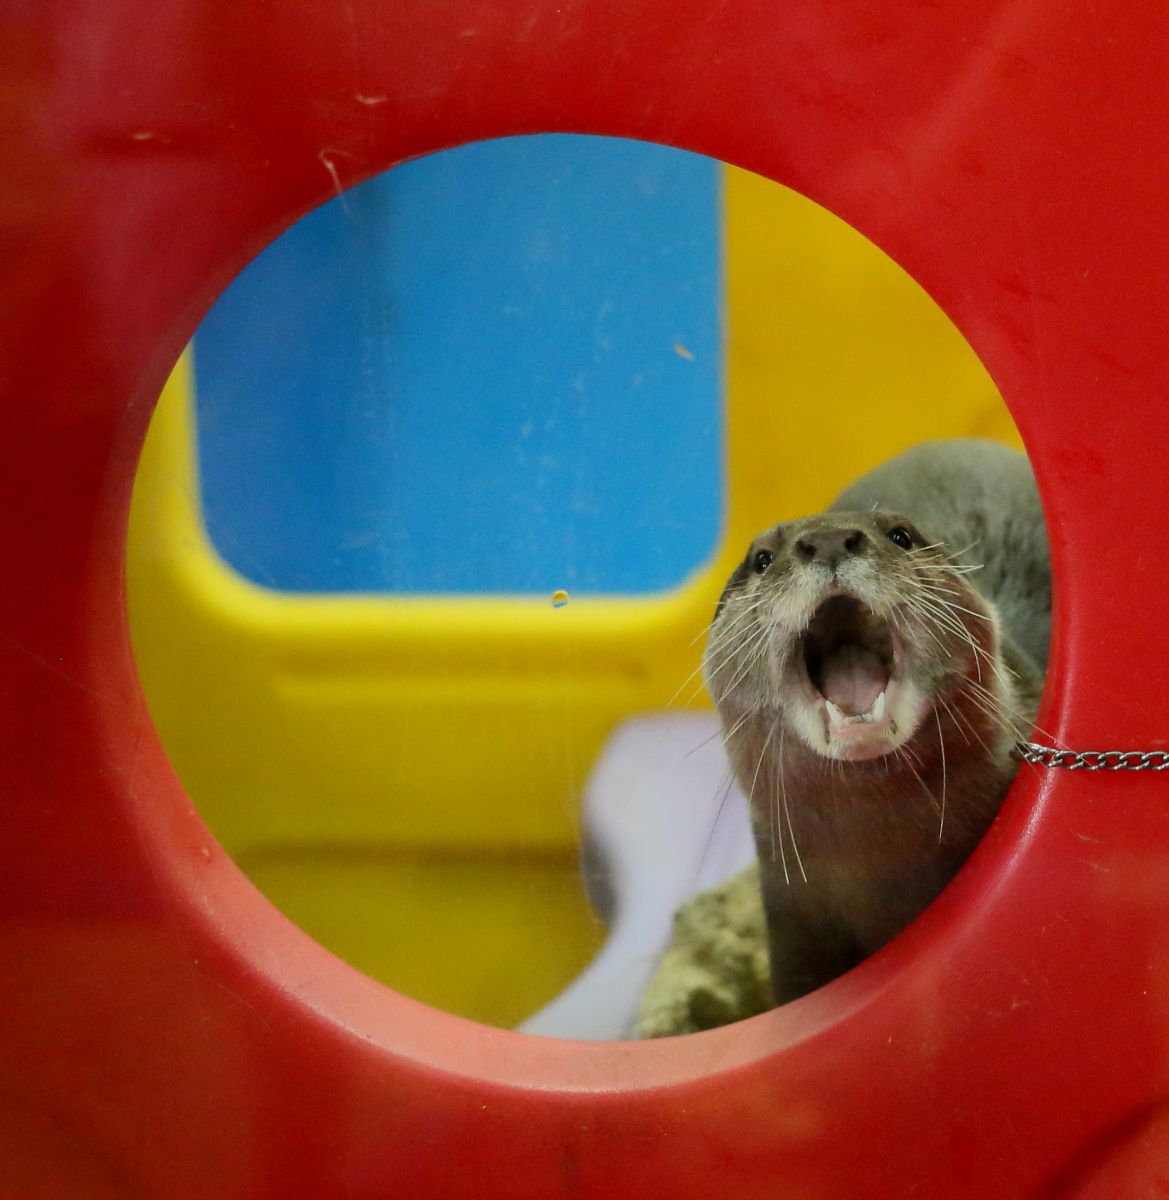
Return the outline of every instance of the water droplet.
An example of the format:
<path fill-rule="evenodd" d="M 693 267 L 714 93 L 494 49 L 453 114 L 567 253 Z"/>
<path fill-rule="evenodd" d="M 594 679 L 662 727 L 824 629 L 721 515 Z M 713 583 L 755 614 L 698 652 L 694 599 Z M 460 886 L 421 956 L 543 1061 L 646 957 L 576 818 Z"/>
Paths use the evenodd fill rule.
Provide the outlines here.
<path fill-rule="evenodd" d="M 560 608 L 567 605 L 569 598 L 568 592 L 563 589 L 557 589 L 552 593 L 551 600 L 553 607 Z"/>

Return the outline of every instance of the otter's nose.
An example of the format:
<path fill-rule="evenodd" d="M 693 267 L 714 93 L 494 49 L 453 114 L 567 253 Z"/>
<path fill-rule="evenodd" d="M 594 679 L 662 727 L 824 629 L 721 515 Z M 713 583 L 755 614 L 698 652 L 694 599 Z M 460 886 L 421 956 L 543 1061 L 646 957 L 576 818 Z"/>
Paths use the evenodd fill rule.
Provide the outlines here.
<path fill-rule="evenodd" d="M 823 529 L 809 532 L 800 537 L 795 544 L 797 556 L 808 562 L 822 562 L 833 568 L 846 558 L 863 554 L 868 547 L 868 537 L 862 530 L 853 528 Z"/>

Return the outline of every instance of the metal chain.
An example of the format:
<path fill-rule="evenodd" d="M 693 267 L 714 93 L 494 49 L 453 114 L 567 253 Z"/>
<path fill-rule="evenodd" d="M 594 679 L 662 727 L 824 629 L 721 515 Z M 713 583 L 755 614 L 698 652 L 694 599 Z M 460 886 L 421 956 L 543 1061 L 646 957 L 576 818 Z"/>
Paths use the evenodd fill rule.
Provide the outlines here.
<path fill-rule="evenodd" d="M 1015 756 L 1026 762 L 1050 768 L 1095 771 L 1103 770 L 1160 771 L 1169 769 L 1169 750 L 1143 751 L 1122 751 L 1116 750 L 1094 751 L 1077 751 L 1044 746 L 1031 742 L 1023 741 L 1016 743 L 1014 750 Z"/>

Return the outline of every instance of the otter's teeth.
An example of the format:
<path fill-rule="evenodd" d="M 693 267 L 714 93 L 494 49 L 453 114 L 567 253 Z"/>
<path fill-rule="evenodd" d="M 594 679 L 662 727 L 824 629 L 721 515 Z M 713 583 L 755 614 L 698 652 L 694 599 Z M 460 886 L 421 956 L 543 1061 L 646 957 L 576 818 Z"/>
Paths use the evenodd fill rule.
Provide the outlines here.
<path fill-rule="evenodd" d="M 883 690 L 878 696 L 871 709 L 863 714 L 847 714 L 832 701 L 825 697 L 825 707 L 831 723 L 838 726 L 861 723 L 877 723 L 885 720 L 886 702 L 886 694 Z"/>

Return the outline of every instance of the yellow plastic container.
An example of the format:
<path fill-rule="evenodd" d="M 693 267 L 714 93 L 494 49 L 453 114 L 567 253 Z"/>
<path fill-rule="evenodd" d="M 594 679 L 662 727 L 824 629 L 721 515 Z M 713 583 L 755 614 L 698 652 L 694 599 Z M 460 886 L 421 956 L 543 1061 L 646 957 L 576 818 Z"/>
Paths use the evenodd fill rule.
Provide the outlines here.
<path fill-rule="evenodd" d="M 581 788 L 608 732 L 626 716 L 670 704 L 706 704 L 696 677 L 704 628 L 726 577 L 762 527 L 822 507 L 845 482 L 911 442 L 968 434 L 1016 439 L 1009 418 L 981 364 L 938 308 L 892 261 L 848 227 L 802 197 L 746 172 L 725 170 L 726 523 L 715 555 L 683 587 L 669 594 L 630 599 L 588 595 L 493 597 L 301 596 L 271 592 L 240 578 L 213 551 L 201 522 L 192 422 L 192 373 L 189 355 L 180 361 L 161 399 L 139 472 L 131 521 L 128 578 L 132 633 L 147 699 L 176 769 L 221 842 L 280 907 L 326 945 L 392 986 L 452 1010 L 508 1025 L 552 996 L 586 962 L 601 938 L 579 880 L 577 814 Z"/>

